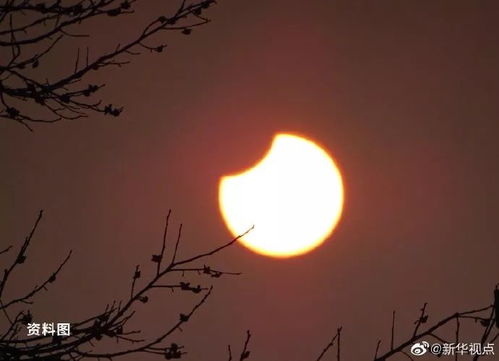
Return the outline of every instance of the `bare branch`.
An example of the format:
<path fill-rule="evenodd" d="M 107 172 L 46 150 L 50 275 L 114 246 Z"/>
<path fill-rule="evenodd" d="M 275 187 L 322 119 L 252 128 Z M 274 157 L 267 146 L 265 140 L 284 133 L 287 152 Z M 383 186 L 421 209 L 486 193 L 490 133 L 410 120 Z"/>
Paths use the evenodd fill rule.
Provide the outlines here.
<path fill-rule="evenodd" d="M 14 318 L 9 317 L 10 325 L 7 330 L 0 338 L 0 355 L 6 355 L 8 361 L 34 356 L 41 360 L 77 360 L 85 358 L 106 359 L 137 353 L 147 353 L 160 355 L 168 359 L 177 359 L 186 353 L 185 347 L 169 340 L 176 331 L 180 331 L 207 300 L 213 290 L 213 286 L 194 285 L 184 279 L 171 283 L 161 282 L 168 275 L 174 276 L 192 272 L 216 278 L 223 274 L 238 274 L 215 270 L 208 266 L 196 266 L 193 262 L 218 252 L 235 242 L 236 238 L 231 242 L 183 261 L 172 263 L 165 268 L 155 266 L 156 274 L 139 288 L 138 283 L 141 278 L 140 266 L 136 266 L 132 281 L 130 297 L 125 301 L 114 301 L 106 306 L 102 312 L 71 325 L 71 335 L 64 337 L 51 337 L 42 335 L 34 337 L 22 338 L 18 336 L 20 330 L 33 320 L 31 313 L 22 311 Z M 137 336 L 141 330 L 127 330 L 128 322 L 135 316 L 135 306 L 139 303 L 147 303 L 153 290 L 158 289 L 187 292 L 196 296 L 202 294 L 201 298 L 186 312 L 180 312 L 177 321 L 165 329 L 163 333 L 149 340 Z M 57 276 L 70 257 L 71 252 L 47 280 L 22 297 L 16 298 L 1 305 L 4 312 L 16 303 L 31 304 L 31 298 L 50 283 L 55 281 Z M 94 350 L 97 343 L 105 337 L 113 338 L 118 342 L 123 342 L 131 346 L 113 351 L 101 352 Z M 16 258 L 24 263 L 26 251 L 41 218 L 41 213 Z M 163 234 L 161 252 L 159 256 L 163 257 L 166 251 L 166 242 L 169 212 Z M 248 345 L 250 335 L 249 331 L 240 361 L 249 356 Z M 179 231 L 175 248 L 178 249 L 181 234 Z M 176 268 L 180 264 L 187 266 Z M 8 279 L 9 273 L 3 283 Z"/>
<path fill-rule="evenodd" d="M 329 343 L 327 344 L 320 354 L 316 360 L 317 361 L 321 361 L 328 351 L 328 350 L 332 348 L 337 341 L 338 343 L 338 347 L 337 358 L 339 361 L 340 354 L 339 341 L 342 329 L 342 327 L 339 327 L 336 333 Z"/>
<path fill-rule="evenodd" d="M 85 34 L 78 31 L 82 26 L 97 18 L 121 19 L 134 14 L 136 0 L 81 0 L 69 5 L 63 5 L 61 0 L 49 5 L 43 2 L 36 4 L 24 0 L 14 1 L 10 0 L 0 6 L 0 25 L 3 19 L 8 19 L 5 27 L 0 29 L 0 47 L 10 51 L 11 56 L 0 60 L 0 117 L 15 121 L 32 131 L 32 123 L 53 123 L 62 120 L 73 120 L 87 117 L 91 113 L 99 113 L 111 116 L 119 116 L 123 108 L 93 97 L 104 85 L 88 84 L 81 84 L 91 73 L 110 67 L 121 67 L 130 63 L 131 57 L 139 55 L 141 49 L 154 53 L 163 53 L 167 46 L 164 42 L 157 43 L 156 36 L 168 31 L 189 35 L 194 28 L 207 24 L 210 20 L 201 14 L 216 2 L 213 0 L 199 0 L 186 5 L 185 1 L 180 1 L 177 10 L 170 15 L 161 15 L 145 24 L 136 35 L 123 44 L 112 46 L 112 50 L 100 54 L 91 59 L 88 46 L 86 50 L 86 62 L 80 62 L 80 52 L 78 48 L 74 67 L 62 74 L 48 79 L 45 71 L 46 55 L 55 53 L 56 45 L 67 40 L 83 37 L 92 37 L 96 34 Z"/>

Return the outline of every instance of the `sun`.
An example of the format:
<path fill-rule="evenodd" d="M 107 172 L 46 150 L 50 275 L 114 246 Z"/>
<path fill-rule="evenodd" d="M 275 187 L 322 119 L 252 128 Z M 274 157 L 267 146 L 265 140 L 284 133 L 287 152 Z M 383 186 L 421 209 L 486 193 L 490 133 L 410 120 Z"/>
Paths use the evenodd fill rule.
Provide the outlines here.
<path fill-rule="evenodd" d="M 254 225 L 253 230 L 239 240 L 242 244 L 256 253 L 274 257 L 290 257 L 306 253 L 323 243 L 332 233 L 338 223 L 343 209 L 344 193 L 342 178 L 339 170 L 333 159 L 326 151 L 313 141 L 293 134 L 279 133 L 274 138 L 270 149 L 256 165 L 240 173 L 221 177 L 219 184 L 219 205 L 222 216 L 230 232 L 235 236 L 242 234 Z"/>

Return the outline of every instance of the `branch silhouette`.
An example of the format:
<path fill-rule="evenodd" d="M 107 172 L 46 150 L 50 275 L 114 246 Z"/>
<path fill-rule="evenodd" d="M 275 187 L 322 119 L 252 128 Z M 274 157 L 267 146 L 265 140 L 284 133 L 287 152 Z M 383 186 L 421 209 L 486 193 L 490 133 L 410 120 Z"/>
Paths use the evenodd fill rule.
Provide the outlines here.
<path fill-rule="evenodd" d="M 193 284 L 185 279 L 185 275 L 202 275 L 212 278 L 218 278 L 225 275 L 237 275 L 241 273 L 223 271 L 199 262 L 228 248 L 253 229 L 253 227 L 241 235 L 213 249 L 191 256 L 183 258 L 179 256 L 179 246 L 181 242 L 181 224 L 175 237 L 175 242 L 168 246 L 168 239 L 171 210 L 166 217 L 160 251 L 152 255 L 150 260 L 153 264 L 154 274 L 150 279 L 142 280 L 141 268 L 138 264 L 133 271 L 129 295 L 126 299 L 109 303 L 99 313 L 88 318 L 71 324 L 71 334 L 67 337 L 48 335 L 21 337 L 20 332 L 33 322 L 32 306 L 35 298 L 52 284 L 67 263 L 71 256 L 71 251 L 45 280 L 20 296 L 15 296 L 7 300 L 4 295 L 7 283 L 14 272 L 26 262 L 30 245 L 33 240 L 44 213 L 40 211 L 33 226 L 10 263 L 5 269 L 0 284 L 0 308 L 8 322 L 8 327 L 4 332 L 0 332 L 0 356 L 1 361 L 36 360 L 51 360 L 112 359 L 127 355 L 144 353 L 158 355 L 168 359 L 180 359 L 187 353 L 185 346 L 177 343 L 172 340 L 176 331 L 180 331 L 206 302 L 214 290 L 212 285 Z M 381 340 L 377 342 L 373 361 L 386 361 L 400 355 L 414 361 L 412 348 L 417 342 L 432 339 L 441 344 L 457 344 L 461 342 L 460 337 L 462 327 L 471 321 L 483 329 L 479 342 L 481 349 L 497 340 L 499 336 L 498 312 L 499 308 L 499 290 L 496 285 L 492 304 L 476 309 L 454 313 L 425 328 L 428 322 L 427 303 L 423 305 L 414 324 L 414 329 L 410 336 L 399 343 L 395 343 L 395 310 L 392 315 L 389 349 L 380 354 Z M 177 291 L 199 295 L 197 301 L 186 311 L 178 313 L 177 320 L 158 335 L 150 339 L 140 338 L 141 330 L 129 328 L 128 323 L 135 315 L 135 306 L 149 302 L 150 294 L 153 289 L 166 289 L 173 292 Z M 335 349 L 337 361 L 341 361 L 341 347 L 342 327 L 338 327 L 334 335 L 315 360 L 325 361 Z M 234 359 L 231 346 L 227 348 L 229 361 L 243 361 L 254 355 L 250 351 L 251 332 L 248 330 L 239 356 Z M 117 341 L 118 349 L 110 351 L 99 351 L 98 346 L 107 339 Z M 477 361 L 485 355 L 476 353 L 459 355 L 460 360 L 467 356 L 470 361 Z M 455 324 L 454 337 L 450 336 L 448 330 L 443 336 L 444 326 Z M 181 276 L 181 279 L 167 283 L 163 282 L 166 276 Z M 7 254 L 14 248 L 10 246 L 0 252 L 0 254 Z M 14 315 L 11 312 L 15 306 L 24 307 Z M 455 361 L 459 356 L 455 353 Z"/>
<path fill-rule="evenodd" d="M 247 330 L 246 333 L 246 338 L 244 343 L 243 348 L 238 359 L 238 361 L 242 361 L 249 358 L 250 354 L 250 350 L 248 349 L 251 336 L 251 334 L 249 330 Z M 228 346 L 228 361 L 232 361 L 233 359 L 231 346 L 229 344 Z"/>
<path fill-rule="evenodd" d="M 379 355 L 381 340 L 378 340 L 373 360 L 376 361 L 385 361 L 393 358 L 399 355 L 403 355 L 410 360 L 414 360 L 409 349 L 419 341 L 426 337 L 429 337 L 443 344 L 456 345 L 461 342 L 459 338 L 461 324 L 459 320 L 471 320 L 481 325 L 484 329 L 480 342 L 480 349 L 483 349 L 485 344 L 493 344 L 499 336 L 499 330 L 492 336 L 492 330 L 498 322 L 497 310 L 499 306 L 499 292 L 496 286 L 494 293 L 494 304 L 473 310 L 453 313 L 454 314 L 444 318 L 422 331 L 419 331 L 420 327 L 428 322 L 429 316 L 426 312 L 427 303 L 424 304 L 420 311 L 420 316 L 414 323 L 415 327 L 412 336 L 396 345 L 394 344 L 395 332 L 395 311 L 393 312 L 390 342 L 390 349 L 383 354 Z M 340 340 L 342 328 L 340 327 L 335 335 L 316 360 L 322 360 L 328 351 L 336 345 L 336 360 L 341 361 L 340 344 Z M 445 326 L 452 322 L 456 320 L 455 339 L 451 341 L 437 334 Z M 484 355 L 479 353 L 466 355 L 454 353 L 456 361 L 459 356 L 469 356 L 469 360 L 476 361 Z M 435 355 L 439 357 L 443 355 L 442 349 Z"/>
<path fill-rule="evenodd" d="M 31 306 L 35 297 L 51 283 L 55 282 L 57 276 L 71 256 L 71 251 L 51 275 L 40 286 L 36 286 L 24 295 L 6 301 L 3 292 L 13 272 L 26 261 L 28 250 L 44 212 L 40 211 L 32 229 L 21 246 L 13 262 L 5 271 L 0 286 L 0 307 L 9 323 L 7 330 L 0 335 L 0 356 L 2 361 L 25 360 L 69 360 L 113 358 L 136 353 L 145 353 L 161 355 L 167 359 L 179 359 L 186 353 L 184 346 L 170 341 L 170 337 L 184 326 L 212 294 L 213 286 L 194 285 L 184 279 L 186 275 L 202 275 L 213 278 L 218 278 L 224 275 L 237 275 L 241 273 L 221 271 L 206 264 L 197 266 L 196 262 L 215 254 L 232 245 L 249 231 L 216 248 L 190 257 L 178 258 L 178 249 L 181 238 L 180 226 L 170 261 L 166 263 L 168 227 L 171 211 L 168 212 L 164 229 L 161 253 L 152 255 L 151 262 L 155 264 L 155 274 L 149 280 L 145 280 L 142 285 L 138 286 L 142 278 L 140 266 L 136 266 L 132 276 L 130 296 L 125 300 L 115 301 L 106 305 L 103 311 L 89 318 L 71 324 L 71 334 L 67 337 L 42 335 L 30 337 L 21 337 L 20 332 L 33 322 L 33 315 L 30 308 L 19 311 L 14 317 L 9 314 L 13 306 L 19 304 Z M 179 312 L 177 321 L 156 337 L 148 340 L 138 337 L 142 330 L 127 329 L 128 322 L 135 314 L 135 305 L 149 302 L 151 290 L 163 288 L 202 296 L 187 312 Z M 130 346 L 114 351 L 95 351 L 96 343 L 104 338 L 112 339 Z M 182 276 L 181 280 L 167 284 L 163 283 L 165 276 Z"/>
<path fill-rule="evenodd" d="M 67 68 L 63 74 L 47 79 L 48 56 L 56 52 L 59 45 L 67 40 L 83 37 L 93 38 L 90 34 L 77 32 L 96 19 L 106 19 L 110 26 L 115 26 L 111 21 L 121 20 L 126 21 L 127 17 L 135 13 L 135 6 L 138 0 L 97 0 L 55 1 L 50 5 L 44 2 L 35 4 L 28 0 L 5 0 L 0 6 L 0 55 L 0 99 L 0 118 L 13 120 L 33 131 L 33 123 L 51 123 L 66 119 L 75 119 L 87 117 L 91 113 L 99 113 L 112 116 L 119 116 L 124 109 L 96 98 L 96 94 L 105 84 L 83 83 L 90 73 L 110 67 L 120 67 L 130 63 L 132 57 L 140 55 L 144 51 L 151 53 L 162 53 L 167 48 L 167 44 L 152 39 L 166 31 L 180 32 L 185 35 L 190 35 L 194 29 L 211 21 L 203 14 L 216 1 L 206 0 L 190 2 L 186 0 L 178 1 L 178 8 L 171 14 L 162 14 L 143 26 L 137 34 L 123 44 L 113 44 L 112 49 L 91 57 L 89 47 L 83 50 L 77 49 L 73 66 Z"/>

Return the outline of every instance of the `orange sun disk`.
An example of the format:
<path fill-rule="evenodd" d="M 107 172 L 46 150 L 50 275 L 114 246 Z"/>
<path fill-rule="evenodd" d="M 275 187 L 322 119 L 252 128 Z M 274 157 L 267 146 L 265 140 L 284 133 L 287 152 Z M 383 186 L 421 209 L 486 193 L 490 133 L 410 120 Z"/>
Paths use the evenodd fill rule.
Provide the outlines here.
<path fill-rule="evenodd" d="M 342 178 L 339 170 L 331 156 L 316 143 L 303 137 L 284 133 L 280 133 L 275 136 L 270 149 L 256 165 L 240 173 L 221 177 L 219 184 L 219 206 L 223 219 L 233 236 L 239 236 L 254 225 L 254 229 L 241 238 L 240 242 L 249 249 L 260 254 L 280 258 L 300 255 L 308 252 L 320 245 L 330 236 L 338 223 L 343 209 L 344 193 Z"/>

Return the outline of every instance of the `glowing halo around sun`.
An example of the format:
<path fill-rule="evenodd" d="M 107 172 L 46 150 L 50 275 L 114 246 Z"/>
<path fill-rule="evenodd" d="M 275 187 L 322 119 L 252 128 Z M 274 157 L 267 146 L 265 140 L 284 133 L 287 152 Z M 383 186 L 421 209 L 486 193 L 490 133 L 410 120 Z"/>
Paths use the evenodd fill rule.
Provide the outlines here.
<path fill-rule="evenodd" d="M 297 135 L 279 133 L 274 138 L 270 149 L 256 165 L 240 173 L 222 177 L 219 183 L 219 205 L 222 216 L 230 232 L 235 236 L 241 235 L 254 225 L 254 229 L 239 239 L 242 244 L 256 253 L 274 257 L 290 257 L 306 253 L 320 245 L 331 235 L 339 220 L 343 209 L 344 194 L 342 178 L 339 170 L 331 156 L 313 141 Z"/>

